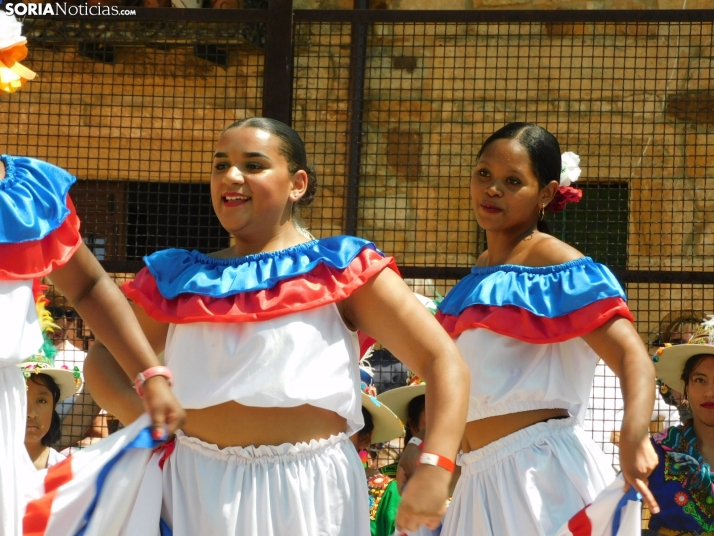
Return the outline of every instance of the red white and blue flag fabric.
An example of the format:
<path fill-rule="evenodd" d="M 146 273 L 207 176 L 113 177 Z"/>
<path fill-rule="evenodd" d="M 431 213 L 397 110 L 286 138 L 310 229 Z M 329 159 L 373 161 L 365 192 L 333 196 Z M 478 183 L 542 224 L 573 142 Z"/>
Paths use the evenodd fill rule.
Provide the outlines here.
<path fill-rule="evenodd" d="M 529 343 L 542 344 L 558 343 L 585 335 L 617 315 L 633 320 L 622 287 L 609 269 L 586 256 L 563 264 L 543 267 L 531 267 L 512 265 L 503 265 L 491 267 L 476 267 L 451 290 L 440 304 L 437 319 L 454 339 L 467 329 L 482 328 Z"/>
<path fill-rule="evenodd" d="M 161 494 L 160 489 L 150 497 L 140 493 L 140 488 L 144 485 L 150 460 L 154 451 L 162 442 L 151 439 L 150 416 L 144 415 L 133 424 L 93 445 L 74 454 L 53 467 L 28 475 L 29 481 L 26 488 L 28 502 L 23 522 L 23 536 L 135 536 L 140 534 L 130 529 L 131 513 L 140 503 L 145 510 L 147 499 L 156 513 L 156 524 L 140 532 L 149 536 L 159 535 L 159 514 L 161 506 Z M 168 536 L 168 532 L 161 532 L 162 536 Z"/>
<path fill-rule="evenodd" d="M 556 536 L 635 536 L 641 534 L 641 498 L 634 488 L 630 488 L 627 492 L 623 491 L 625 481 L 621 475 L 596 497 L 592 504 L 588 505 L 574 516 L 557 532 Z"/>

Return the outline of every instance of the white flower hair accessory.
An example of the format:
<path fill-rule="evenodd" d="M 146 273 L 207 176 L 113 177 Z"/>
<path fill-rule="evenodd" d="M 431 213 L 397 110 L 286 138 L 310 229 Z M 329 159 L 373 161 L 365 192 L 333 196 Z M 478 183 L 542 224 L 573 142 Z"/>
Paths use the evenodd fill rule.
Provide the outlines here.
<path fill-rule="evenodd" d="M 576 153 L 570 152 L 566 152 L 561 155 L 561 171 L 559 183 L 561 187 L 566 187 L 577 181 L 581 173 L 581 168 L 579 167 L 580 157 Z"/>

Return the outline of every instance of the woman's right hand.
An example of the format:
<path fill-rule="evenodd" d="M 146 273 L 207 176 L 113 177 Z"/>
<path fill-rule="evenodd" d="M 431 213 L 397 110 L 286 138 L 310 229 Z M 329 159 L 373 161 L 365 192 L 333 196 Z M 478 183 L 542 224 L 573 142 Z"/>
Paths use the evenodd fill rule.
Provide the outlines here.
<path fill-rule="evenodd" d="M 619 448 L 620 466 L 626 482 L 625 492 L 632 486 L 641 494 L 651 513 L 659 513 L 660 509 L 653 494 L 648 487 L 648 477 L 658 465 L 658 457 L 650 441 L 647 433 L 635 433 L 630 431 L 628 425 L 624 425 L 620 434 Z"/>
<path fill-rule="evenodd" d="M 146 412 L 150 415 L 152 422 L 152 436 L 155 440 L 166 439 L 185 423 L 186 413 L 178 401 L 165 378 L 161 376 L 155 376 L 145 381 L 143 388 L 144 393 L 143 401 Z"/>

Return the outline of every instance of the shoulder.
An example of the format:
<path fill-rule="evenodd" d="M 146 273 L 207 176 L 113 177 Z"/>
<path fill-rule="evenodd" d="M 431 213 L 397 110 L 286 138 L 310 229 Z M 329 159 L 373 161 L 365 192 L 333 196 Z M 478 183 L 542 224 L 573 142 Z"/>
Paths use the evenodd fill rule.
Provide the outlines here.
<path fill-rule="evenodd" d="M 489 255 L 488 250 L 486 250 L 478 256 L 478 257 L 475 264 L 476 267 L 484 267 L 488 265 L 488 263 Z"/>
<path fill-rule="evenodd" d="M 228 259 L 235 258 L 235 251 L 231 246 L 222 250 L 206 253 L 206 257 L 210 258 L 219 259 Z"/>
<path fill-rule="evenodd" d="M 544 233 L 540 233 L 532 245 L 527 251 L 522 264 L 534 267 L 542 267 L 562 264 L 582 258 L 584 255 L 578 250 L 564 242 L 550 235 Z"/>
<path fill-rule="evenodd" d="M 525 239 L 515 248 L 505 264 L 534 268 L 538 268 L 561 265 L 584 257 L 582 253 L 573 247 L 551 235 L 544 233 L 538 233 Z M 487 267 L 489 262 L 489 251 L 485 250 L 477 259 L 475 266 L 481 268 Z"/>

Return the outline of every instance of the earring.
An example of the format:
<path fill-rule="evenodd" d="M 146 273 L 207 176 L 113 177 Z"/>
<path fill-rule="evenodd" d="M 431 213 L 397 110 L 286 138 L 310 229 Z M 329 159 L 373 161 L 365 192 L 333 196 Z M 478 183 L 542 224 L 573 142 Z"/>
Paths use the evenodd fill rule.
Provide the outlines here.
<path fill-rule="evenodd" d="M 539 214 L 538 220 L 541 221 L 543 221 L 545 217 L 545 204 L 542 204 L 540 209 Z"/>

